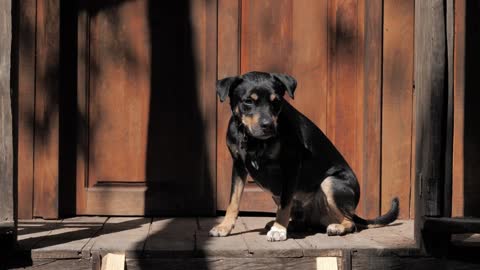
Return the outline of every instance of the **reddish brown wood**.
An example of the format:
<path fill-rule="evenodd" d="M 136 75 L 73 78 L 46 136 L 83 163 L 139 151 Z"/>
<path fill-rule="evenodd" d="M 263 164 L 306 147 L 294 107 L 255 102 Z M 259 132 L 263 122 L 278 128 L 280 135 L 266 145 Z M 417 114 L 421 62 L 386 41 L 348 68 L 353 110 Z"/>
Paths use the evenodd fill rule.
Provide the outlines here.
<path fill-rule="evenodd" d="M 326 132 L 328 137 L 332 140 L 350 164 L 359 178 L 362 194 L 357 211 L 359 215 L 370 217 L 378 215 L 378 194 L 379 184 L 378 177 L 380 156 L 378 145 L 379 128 L 378 117 L 379 106 L 378 97 L 374 92 L 379 90 L 374 86 L 379 80 L 379 73 L 374 69 L 378 67 L 379 55 L 375 48 L 379 46 L 380 41 L 374 27 L 380 20 L 381 11 L 375 12 L 375 4 L 378 11 L 378 3 L 373 3 L 350 1 L 329 1 L 329 35 L 328 42 L 329 48 L 328 67 L 327 127 Z M 363 29 L 370 19 L 372 23 L 370 28 Z M 371 57 L 370 64 L 362 58 Z M 365 48 L 364 55 L 360 48 Z M 365 38 L 365 45 L 361 44 Z"/>
<path fill-rule="evenodd" d="M 411 179 L 411 150 L 412 136 L 413 58 L 414 10 L 414 0 L 402 1 L 386 0 L 384 4 L 383 49 L 383 75 L 382 116 L 382 189 L 381 208 L 382 212 L 388 211 L 393 197 L 397 196 L 400 200 L 400 218 L 409 218 L 410 193 Z"/>
<path fill-rule="evenodd" d="M 327 115 L 326 111 L 327 103 L 326 95 L 327 91 L 327 55 L 328 51 L 327 44 L 328 29 L 327 20 L 327 0 L 295 0 L 293 3 L 292 26 L 292 49 L 291 72 L 298 82 L 295 98 L 295 100 L 288 100 L 321 129 L 325 131 L 327 119 Z"/>
<path fill-rule="evenodd" d="M 356 103 L 357 99 L 357 92 L 356 77 L 358 58 L 356 47 L 358 40 L 358 21 L 358 7 L 356 1 L 330 1 L 330 9 L 329 24 L 330 30 L 329 41 L 331 42 L 329 71 L 331 75 L 328 88 L 327 131 L 327 135 L 334 143 L 356 172 L 360 175 L 355 157 L 355 141 L 356 135 L 355 124 L 358 116 Z M 351 129 L 346 133 L 346 127 Z"/>
<path fill-rule="evenodd" d="M 198 94 L 199 115 L 201 123 L 202 141 L 198 142 L 202 145 L 202 152 L 200 168 L 202 183 L 197 190 L 192 190 L 204 198 L 199 200 L 203 203 L 209 214 L 215 215 L 216 205 L 216 140 L 217 135 L 216 118 L 216 91 L 213 91 L 216 83 L 217 73 L 217 1 L 191 1 L 192 13 L 191 14 L 194 38 L 192 37 L 196 68 L 194 75 L 198 78 L 196 83 Z"/>
<path fill-rule="evenodd" d="M 150 89 L 150 62 L 149 29 L 147 16 L 138 16 L 138 14 L 148 14 L 144 0 L 126 3 L 103 10 L 90 18 L 90 52 L 89 63 L 90 83 L 88 120 L 89 132 L 88 186 L 92 187 L 99 181 L 115 181 L 138 182 L 145 181 L 146 176 L 145 172 Z"/>
<path fill-rule="evenodd" d="M 367 145 L 367 138 L 365 136 L 368 131 L 369 118 L 368 111 L 364 108 L 369 102 L 369 94 L 374 98 L 377 91 L 381 91 L 381 87 L 376 87 L 378 74 L 375 68 L 378 56 L 378 40 L 372 39 L 372 34 L 378 33 L 374 23 L 367 29 L 368 22 L 378 20 L 375 15 L 377 8 L 373 7 L 372 11 L 366 8 L 368 0 L 357 1 L 357 32 L 358 38 L 356 52 L 358 59 L 363 59 L 356 62 L 356 94 L 355 107 L 358 112 L 358 122 L 357 120 L 354 127 L 355 135 L 355 156 L 354 158 L 357 163 L 357 168 L 355 172 L 360 182 L 360 192 L 362 200 L 377 197 L 378 189 L 374 193 L 372 188 L 377 189 L 375 185 L 367 186 L 368 182 L 375 182 L 379 177 L 378 172 L 374 175 L 369 175 L 373 178 L 367 178 L 368 170 L 365 166 L 377 164 L 379 160 L 377 153 Z M 372 209 L 363 207 L 364 203 L 360 202 L 357 208 L 357 214 L 363 210 L 366 214 L 369 210 L 376 212 L 371 216 L 375 216 L 378 211 L 378 205 L 374 205 Z M 373 117 L 381 117 L 378 113 Z M 366 56 L 372 58 L 367 61 Z M 370 17 L 366 16 L 368 10 Z M 372 140 L 379 137 L 373 136 Z M 369 38 L 370 42 L 366 42 Z M 378 171 L 380 166 L 377 166 Z M 372 135 L 375 135 L 374 131 Z"/>
<path fill-rule="evenodd" d="M 359 33 L 359 50 L 363 48 L 363 52 L 358 53 L 359 62 L 358 67 L 359 72 L 357 79 L 360 84 L 359 89 L 359 94 L 357 102 L 357 108 L 359 116 L 357 122 L 357 158 L 360 170 L 361 187 L 363 196 L 364 208 L 360 205 L 358 208 L 364 211 L 367 217 L 374 217 L 380 214 L 379 204 L 380 196 L 381 132 L 381 107 L 382 85 L 382 12 L 382 1 L 374 0 L 368 0 L 364 1 L 360 1 L 358 9 L 359 17 L 358 23 Z"/>
<path fill-rule="evenodd" d="M 58 195 L 59 131 L 59 79 L 58 75 L 60 72 L 59 58 L 60 40 L 60 1 L 56 0 L 37 0 L 36 53 L 35 113 L 34 158 L 35 162 L 34 171 L 34 200 L 33 215 L 45 218 L 58 218 L 59 211 L 58 207 Z"/>
<path fill-rule="evenodd" d="M 454 46 L 454 116 L 453 161 L 453 174 L 452 179 L 453 183 L 452 192 L 452 216 L 464 216 L 464 210 L 464 132 L 464 105 L 465 91 L 464 87 L 465 81 L 465 11 L 465 0 L 455 1 L 455 23 Z"/>
<path fill-rule="evenodd" d="M 87 180 L 88 142 L 88 109 L 87 104 L 88 94 L 89 74 L 87 69 L 88 65 L 89 53 L 88 14 L 86 10 L 79 10 L 78 19 L 78 24 L 77 39 L 78 43 L 77 48 L 77 117 L 77 142 L 76 149 L 77 153 L 76 164 L 76 213 L 79 215 L 83 215 L 87 214 L 86 199 L 86 192 L 85 188 L 87 184 Z"/>
<path fill-rule="evenodd" d="M 243 0 L 241 10 L 241 43 L 240 47 L 241 53 L 241 58 L 240 73 L 244 73 L 249 71 L 258 70 L 273 72 L 291 72 L 292 54 L 292 0 L 271 0 L 261 1 Z"/>
<path fill-rule="evenodd" d="M 18 67 L 18 108 L 17 112 L 18 126 L 18 164 L 21 164 L 17 172 L 18 176 L 18 217 L 21 219 L 29 219 L 33 217 L 33 154 L 34 126 L 32 122 L 35 116 L 34 112 L 35 84 L 35 68 L 36 12 L 36 0 L 19 1 L 19 25 L 18 36 L 19 40 Z"/>
<path fill-rule="evenodd" d="M 217 76 L 219 79 L 230 76 L 235 76 L 239 74 L 239 35 L 240 28 L 239 24 L 240 8 L 238 0 L 230 0 L 226 1 L 219 1 L 218 6 L 218 65 Z M 216 205 L 218 210 L 226 210 L 229 202 L 232 170 L 232 161 L 226 145 L 226 136 L 228 121 L 231 114 L 230 106 L 227 101 L 223 103 L 217 101 L 217 165 L 217 181 L 216 185 L 217 199 Z"/>
<path fill-rule="evenodd" d="M 94 5 L 87 17 L 81 13 L 79 33 L 79 66 L 79 76 L 85 77 L 86 84 L 79 83 L 79 100 L 81 126 L 77 166 L 77 210 L 85 214 L 100 214 L 125 213 L 130 215 L 155 214 L 212 214 L 214 209 L 215 154 L 216 126 L 215 96 L 216 62 L 216 4 L 212 2 L 170 3 L 166 5 L 147 0 L 119 2 L 111 5 Z M 116 192 L 119 183 L 123 185 L 125 211 L 115 211 L 110 207 L 102 207 L 120 198 Z M 145 185 L 146 190 L 142 193 L 131 186 L 136 183 Z M 97 191 L 100 183 L 111 183 L 111 185 L 102 185 L 101 192 Z"/>

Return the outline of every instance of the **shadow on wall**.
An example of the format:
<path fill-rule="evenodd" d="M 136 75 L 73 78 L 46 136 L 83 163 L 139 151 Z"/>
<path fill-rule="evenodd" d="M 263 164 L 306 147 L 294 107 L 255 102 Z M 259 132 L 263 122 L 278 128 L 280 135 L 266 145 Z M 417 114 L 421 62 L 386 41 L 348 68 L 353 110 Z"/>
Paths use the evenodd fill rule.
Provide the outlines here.
<path fill-rule="evenodd" d="M 466 1 L 466 10 L 465 49 L 465 70 L 464 125 L 464 216 L 480 216 L 480 195 L 480 181 L 478 181 L 480 176 L 480 148 L 480 126 L 478 123 L 478 117 L 480 114 L 480 108 L 478 104 L 480 101 L 480 93 L 478 89 L 480 82 L 478 75 L 478 70 L 480 70 L 480 52 L 478 49 L 480 46 L 480 20 L 477 19 L 480 12 L 480 2 L 476 1 Z"/>
<path fill-rule="evenodd" d="M 200 57 L 195 55 L 194 48 L 200 41 L 198 32 L 196 42 L 192 24 L 194 20 L 192 13 L 190 0 L 172 1 L 161 1 L 149 0 L 147 8 L 151 47 L 150 100 L 146 168 L 147 179 L 153 193 L 151 197 L 154 200 L 145 202 L 147 212 L 154 212 L 156 203 L 170 204 L 175 202 L 177 209 L 188 209 L 192 212 L 198 214 L 201 209 L 212 209 L 213 199 L 213 189 L 210 185 L 211 181 L 211 174 L 207 168 L 208 156 L 205 128 L 202 122 L 201 101 L 198 75 L 200 71 L 195 68 L 200 64 L 195 61 Z M 175 192 L 182 200 L 157 201 L 166 195 L 162 190 L 169 192 Z M 214 89 L 212 84 L 212 95 Z"/>

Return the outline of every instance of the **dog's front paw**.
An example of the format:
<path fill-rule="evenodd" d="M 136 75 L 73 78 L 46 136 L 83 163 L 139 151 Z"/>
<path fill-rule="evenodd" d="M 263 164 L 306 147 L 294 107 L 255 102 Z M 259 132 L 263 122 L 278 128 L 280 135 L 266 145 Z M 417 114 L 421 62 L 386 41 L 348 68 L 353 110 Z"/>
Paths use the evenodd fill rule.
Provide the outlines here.
<path fill-rule="evenodd" d="M 270 229 L 267 234 L 267 240 L 270 241 L 285 241 L 287 238 L 287 229 L 282 226 L 278 224 L 274 224 Z"/>
<path fill-rule="evenodd" d="M 216 237 L 223 237 L 229 235 L 231 231 L 233 228 L 233 226 L 229 226 L 221 225 L 221 224 L 216 226 L 209 231 L 209 236 Z"/>
<path fill-rule="evenodd" d="M 345 228 L 343 225 L 339 224 L 330 224 L 327 228 L 327 235 L 330 236 L 341 236 L 345 234 L 346 233 Z"/>

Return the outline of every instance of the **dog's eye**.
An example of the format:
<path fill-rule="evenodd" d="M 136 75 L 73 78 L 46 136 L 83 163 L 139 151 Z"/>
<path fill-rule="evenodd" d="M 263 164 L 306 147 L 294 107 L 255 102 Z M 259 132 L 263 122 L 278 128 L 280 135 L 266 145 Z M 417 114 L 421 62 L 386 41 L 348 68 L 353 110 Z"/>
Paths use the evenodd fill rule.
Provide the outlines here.
<path fill-rule="evenodd" d="M 254 100 L 252 98 L 248 98 L 244 100 L 243 99 L 243 103 L 246 105 L 250 105 L 249 106 L 254 104 Z"/>

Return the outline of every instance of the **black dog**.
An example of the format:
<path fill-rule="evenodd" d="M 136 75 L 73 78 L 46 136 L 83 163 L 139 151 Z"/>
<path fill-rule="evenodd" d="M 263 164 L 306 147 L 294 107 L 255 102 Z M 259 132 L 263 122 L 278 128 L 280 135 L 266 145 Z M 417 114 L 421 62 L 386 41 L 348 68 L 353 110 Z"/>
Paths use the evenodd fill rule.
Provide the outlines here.
<path fill-rule="evenodd" d="M 355 215 L 355 209 L 358 203 L 360 194 L 359 186 L 355 175 L 343 157 L 320 129 L 283 99 L 285 91 L 293 98 L 296 87 L 296 80 L 289 75 L 258 72 L 250 72 L 238 77 L 228 77 L 217 82 L 217 92 L 222 102 L 229 96 L 232 113 L 227 132 L 227 144 L 234 161 L 232 176 L 232 189 L 230 202 L 223 222 L 209 231 L 211 236 L 227 236 L 234 226 L 239 210 L 239 204 L 248 173 L 265 190 L 271 192 L 278 207 L 276 218 L 267 235 L 268 241 L 281 241 L 287 239 L 287 227 L 292 217 L 292 223 L 304 227 L 325 227 L 328 235 L 343 235 L 354 231 L 356 226 L 367 227 L 386 225 L 398 218 L 399 204 L 397 197 L 393 199 L 391 208 L 388 213 L 373 220 L 365 220 Z"/>

